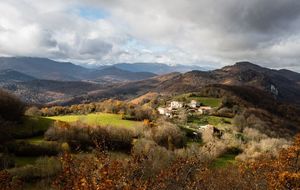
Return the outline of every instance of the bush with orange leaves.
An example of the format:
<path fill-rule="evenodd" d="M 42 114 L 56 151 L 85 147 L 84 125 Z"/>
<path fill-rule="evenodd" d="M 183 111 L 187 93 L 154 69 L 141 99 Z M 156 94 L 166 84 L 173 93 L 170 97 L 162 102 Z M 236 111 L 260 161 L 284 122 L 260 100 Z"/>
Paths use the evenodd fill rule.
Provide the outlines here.
<path fill-rule="evenodd" d="M 155 174 L 150 177 L 146 175 L 148 167 L 143 164 L 149 162 L 149 158 L 145 155 L 132 155 L 130 159 L 121 161 L 111 160 L 106 152 L 99 152 L 96 157 L 85 159 L 79 159 L 67 154 L 62 157 L 63 171 L 59 177 L 55 182 L 55 186 L 59 189 L 85 189 L 89 190 L 100 189 L 155 189 L 153 190 L 170 189 L 178 190 L 185 189 L 263 189 L 300 189 L 300 175 L 299 171 L 300 167 L 300 134 L 295 139 L 294 144 L 288 148 L 281 151 L 278 157 L 272 157 L 268 155 L 263 156 L 255 161 L 239 163 L 235 165 L 224 168 L 214 168 L 210 166 L 211 162 L 208 160 L 202 160 L 196 157 L 184 158 L 177 158 L 168 165 Z"/>
<path fill-rule="evenodd" d="M 146 163 L 145 160 L 150 159 L 145 155 L 133 155 L 129 161 L 119 161 L 111 160 L 105 152 L 103 152 L 92 159 L 85 159 L 83 160 L 76 158 L 69 154 L 65 154 L 62 158 L 63 168 L 63 172 L 54 183 L 55 188 L 67 190 L 68 189 L 98 190 L 119 189 L 171 189 L 182 189 L 186 187 L 192 187 L 193 181 L 196 180 L 196 171 L 200 168 L 206 168 L 201 166 L 204 164 L 202 161 L 194 159 L 179 159 L 174 162 L 168 167 L 152 177 L 148 177 L 146 174 L 147 167 L 142 163 Z"/>
<path fill-rule="evenodd" d="M 0 189 L 3 190 L 15 190 L 20 189 L 21 186 L 22 188 L 22 184 L 20 180 L 13 178 L 14 177 L 5 170 L 1 170 L 3 171 L 0 171 Z"/>
<path fill-rule="evenodd" d="M 240 169 L 241 173 L 245 179 L 251 183 L 256 185 L 257 189 L 300 189 L 300 135 L 296 135 L 293 145 L 285 149 L 281 150 L 280 154 L 279 154 L 278 158 L 273 158 L 268 156 L 264 156 L 258 160 L 254 162 L 245 163 L 241 164 Z"/>

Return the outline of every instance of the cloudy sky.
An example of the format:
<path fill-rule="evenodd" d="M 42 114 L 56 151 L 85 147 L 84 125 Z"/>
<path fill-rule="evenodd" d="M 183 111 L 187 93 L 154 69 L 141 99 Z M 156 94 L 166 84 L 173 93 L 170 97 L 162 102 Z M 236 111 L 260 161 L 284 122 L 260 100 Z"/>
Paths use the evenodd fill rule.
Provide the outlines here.
<path fill-rule="evenodd" d="M 217 67 L 233 63 L 240 60 L 248 60 L 261 65 L 276 68 L 287 68 L 300 71 L 300 0 L 291 0 L 195 0 L 0 0 L 0 56 L 30 56 L 47 57 L 57 60 L 72 61 L 76 63 L 97 64 L 108 64 L 120 62 L 160 62 L 172 64 L 189 64 L 206 65 Z"/>

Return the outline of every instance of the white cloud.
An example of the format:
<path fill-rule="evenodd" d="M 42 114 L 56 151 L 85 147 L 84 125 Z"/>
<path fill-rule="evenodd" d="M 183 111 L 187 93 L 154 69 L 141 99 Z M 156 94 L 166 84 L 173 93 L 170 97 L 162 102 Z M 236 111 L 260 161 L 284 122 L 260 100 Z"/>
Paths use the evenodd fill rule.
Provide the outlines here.
<path fill-rule="evenodd" d="M 89 63 L 144 62 L 160 62 L 190 64 L 211 64 L 217 66 L 228 64 L 241 60 L 249 60 L 270 67 L 287 67 L 300 70 L 300 66 L 297 62 L 300 56 L 298 55 L 300 38 L 298 32 L 300 28 L 300 0 L 255 0 L 251 1 L 229 0 L 217 0 L 213 1 L 201 0 L 197 1 L 175 0 L 150 0 L 146 1 L 134 0 L 72 0 L 5 0 L 0 2 L 0 54 L 7 55 L 39 56 L 62 60 L 71 60 L 76 62 Z M 87 16 L 82 15 L 89 11 L 88 9 L 82 13 L 79 11 L 89 7 L 102 13 L 90 19 L 92 12 Z"/>

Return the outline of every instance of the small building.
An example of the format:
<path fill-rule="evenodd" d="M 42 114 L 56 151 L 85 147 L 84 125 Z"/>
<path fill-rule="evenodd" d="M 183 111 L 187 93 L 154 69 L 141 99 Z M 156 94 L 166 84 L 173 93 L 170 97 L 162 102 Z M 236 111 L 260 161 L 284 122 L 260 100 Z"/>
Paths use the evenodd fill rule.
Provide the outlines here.
<path fill-rule="evenodd" d="M 165 109 L 167 108 L 159 107 L 158 106 L 157 111 L 160 113 L 158 114 L 165 115 L 167 110 Z"/>
<path fill-rule="evenodd" d="M 192 108 L 195 108 L 200 107 L 200 103 L 195 100 L 191 100 L 190 104 L 188 105 Z"/>
<path fill-rule="evenodd" d="M 198 110 L 199 113 L 203 115 L 206 115 L 210 113 L 212 109 L 211 107 L 207 106 L 201 106 Z"/>
<path fill-rule="evenodd" d="M 172 113 L 169 109 L 161 107 L 160 107 L 156 109 L 158 110 L 156 111 L 158 111 L 160 115 L 164 115 L 171 118 L 172 117 Z"/>
<path fill-rule="evenodd" d="M 178 109 L 183 107 L 183 103 L 181 102 L 176 101 L 172 101 L 170 104 L 170 108 L 173 109 Z"/>
<path fill-rule="evenodd" d="M 171 112 L 166 112 L 165 114 L 167 117 L 172 118 L 173 116 Z"/>

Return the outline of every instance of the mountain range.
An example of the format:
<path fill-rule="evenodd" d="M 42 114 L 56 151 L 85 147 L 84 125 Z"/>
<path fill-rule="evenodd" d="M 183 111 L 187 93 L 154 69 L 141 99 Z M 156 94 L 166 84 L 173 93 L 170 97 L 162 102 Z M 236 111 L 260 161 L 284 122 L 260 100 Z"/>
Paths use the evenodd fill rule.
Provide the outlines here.
<path fill-rule="evenodd" d="M 204 71 L 194 70 L 183 73 L 179 72 L 174 72 L 159 75 L 152 73 L 154 72 L 158 73 L 166 71 L 170 66 L 163 66 L 159 64 L 153 66 L 149 63 L 124 64 L 124 63 L 111 66 L 107 66 L 96 69 L 89 69 L 71 63 L 59 62 L 43 58 L 14 57 L 10 58 L 2 58 L 0 60 L 0 87 L 5 89 L 19 96 L 28 103 L 49 104 L 59 104 L 66 105 L 74 103 L 97 101 L 102 99 L 111 98 L 130 99 L 151 92 L 163 94 L 175 94 L 198 91 L 210 85 L 214 85 L 235 86 L 240 87 L 247 86 L 252 87 L 267 93 L 277 100 L 300 105 L 300 74 L 289 70 L 275 70 L 266 68 L 247 62 L 238 62 L 233 65 L 210 71 Z M 146 70 L 151 72 L 144 72 Z"/>
<path fill-rule="evenodd" d="M 83 99 L 98 100 L 107 97 L 115 97 L 119 98 L 131 96 L 136 96 L 145 94 L 149 92 L 157 92 L 163 94 L 177 94 L 189 92 L 195 92 L 200 90 L 207 86 L 212 85 L 236 86 L 238 87 L 249 86 L 267 93 L 277 100 L 296 104 L 300 104 L 300 74 L 295 72 L 284 70 L 275 70 L 266 68 L 247 62 L 239 62 L 234 65 L 223 67 L 223 68 L 211 71 L 192 71 L 184 73 L 171 73 L 164 75 L 156 76 L 149 79 L 138 81 L 134 81 L 121 84 L 112 88 L 94 92 L 89 94 L 89 96 L 78 97 L 71 102 L 79 102 Z"/>
<path fill-rule="evenodd" d="M 179 64 L 175 65 L 169 65 L 161 63 L 118 63 L 113 66 L 123 70 L 134 72 L 149 72 L 154 73 L 160 75 L 169 73 L 174 72 L 178 72 L 183 73 L 194 70 L 198 70 L 207 71 L 212 69 L 208 67 L 203 67 L 192 65 L 183 65 Z M 103 66 L 99 68 L 104 68 L 109 66 Z"/>
<path fill-rule="evenodd" d="M 25 101 L 29 103 L 37 103 L 42 104 L 51 102 L 55 102 L 58 100 L 68 100 L 78 96 L 87 96 L 92 92 L 96 92 L 109 89 L 112 87 L 117 87 L 124 83 L 148 79 L 156 76 L 161 73 L 166 73 L 170 71 L 183 71 L 195 69 L 199 67 L 178 65 L 176 66 L 169 66 L 165 64 L 138 63 L 130 64 L 124 64 L 126 63 L 104 66 L 95 69 L 87 68 L 68 62 L 58 62 L 46 58 L 24 57 L 0 57 L 0 87 L 10 91 L 19 96 Z"/>
<path fill-rule="evenodd" d="M 10 70 L 19 72 L 25 75 L 38 79 L 65 81 L 92 80 L 106 79 L 116 81 L 120 80 L 122 81 L 126 80 L 131 81 L 136 80 L 140 80 L 152 77 L 156 75 L 166 74 L 172 72 L 179 72 L 184 73 L 193 70 L 208 70 L 207 68 L 195 66 L 175 65 L 171 66 L 166 64 L 158 63 L 122 63 L 111 65 L 102 66 L 97 68 L 87 68 L 68 62 L 60 62 L 54 61 L 50 59 L 45 58 L 25 57 L 0 57 L 0 71 Z"/>
<path fill-rule="evenodd" d="M 98 80 L 102 78 L 109 78 L 115 80 L 139 80 L 144 79 L 155 76 L 156 74 L 148 72 L 137 72 L 122 70 L 116 67 L 112 66 L 101 69 L 90 69 L 68 62 L 59 62 L 55 61 L 45 58 L 21 57 L 0 57 L 0 71 L 7 70 L 11 70 L 39 79 L 49 80 L 68 81 L 93 80 Z"/>

